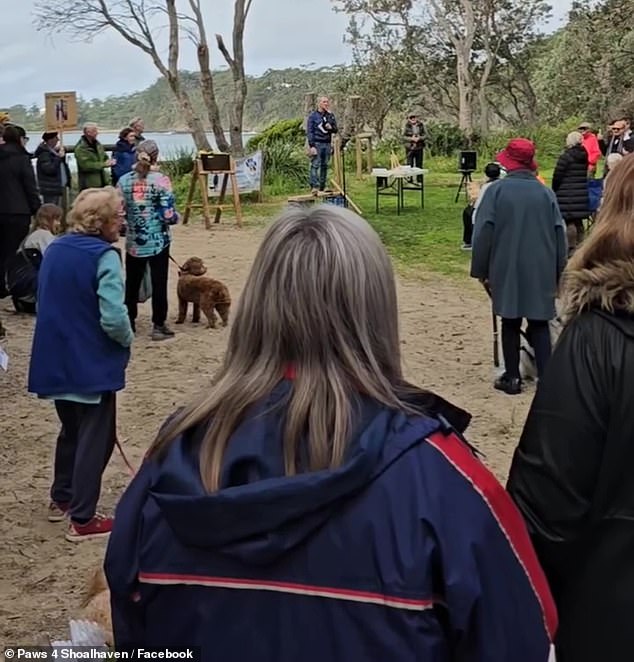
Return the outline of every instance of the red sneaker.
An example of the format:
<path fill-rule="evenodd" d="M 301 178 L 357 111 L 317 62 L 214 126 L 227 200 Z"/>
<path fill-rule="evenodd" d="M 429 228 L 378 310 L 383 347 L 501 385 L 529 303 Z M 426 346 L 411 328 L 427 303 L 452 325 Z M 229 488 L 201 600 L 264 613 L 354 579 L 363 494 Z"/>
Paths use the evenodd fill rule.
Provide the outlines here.
<path fill-rule="evenodd" d="M 48 508 L 48 521 L 54 523 L 64 521 L 68 513 L 70 503 L 60 503 L 51 501 Z"/>
<path fill-rule="evenodd" d="M 113 524 L 113 519 L 99 514 L 96 514 L 89 522 L 82 524 L 71 521 L 67 532 L 65 536 L 66 540 L 72 542 L 80 542 L 86 540 L 101 538 L 109 535 L 112 530 Z"/>

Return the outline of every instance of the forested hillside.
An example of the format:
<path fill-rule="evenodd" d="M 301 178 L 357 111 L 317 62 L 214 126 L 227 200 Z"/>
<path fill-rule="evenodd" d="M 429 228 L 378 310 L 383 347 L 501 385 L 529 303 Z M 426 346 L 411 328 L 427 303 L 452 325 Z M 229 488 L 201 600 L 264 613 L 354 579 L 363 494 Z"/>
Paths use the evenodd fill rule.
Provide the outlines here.
<path fill-rule="evenodd" d="M 248 83 L 248 95 L 245 110 L 244 130 L 258 130 L 280 119 L 293 118 L 302 115 L 304 94 L 308 92 L 331 93 L 341 75 L 340 68 L 303 69 L 299 67 L 290 69 L 269 71 L 260 77 L 250 77 Z M 105 128 L 115 129 L 126 125 L 131 118 L 138 115 L 144 117 L 149 130 L 187 130 L 178 109 L 177 104 L 164 79 L 160 79 L 148 89 L 127 95 L 113 95 L 104 99 L 80 100 L 80 122 L 93 121 Z M 15 106 L 9 109 L 13 120 L 35 130 L 41 128 L 42 123 L 38 103 L 31 107 Z M 224 121 L 227 122 L 230 99 L 231 76 L 226 70 L 215 74 L 214 83 Z M 197 75 L 184 72 L 182 79 L 191 95 L 201 118 L 206 121 Z"/>

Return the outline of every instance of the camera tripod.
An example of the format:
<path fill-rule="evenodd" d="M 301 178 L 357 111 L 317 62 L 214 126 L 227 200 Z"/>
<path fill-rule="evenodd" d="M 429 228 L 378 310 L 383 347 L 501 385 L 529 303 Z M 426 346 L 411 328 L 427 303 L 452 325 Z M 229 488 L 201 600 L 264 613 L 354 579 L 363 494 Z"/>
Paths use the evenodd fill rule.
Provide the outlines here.
<path fill-rule="evenodd" d="M 472 176 L 473 170 L 460 170 L 462 176 L 455 198 L 454 202 L 457 203 L 459 199 L 461 192 L 464 191 L 465 197 L 465 201 L 468 202 L 468 183 L 472 182 Z"/>

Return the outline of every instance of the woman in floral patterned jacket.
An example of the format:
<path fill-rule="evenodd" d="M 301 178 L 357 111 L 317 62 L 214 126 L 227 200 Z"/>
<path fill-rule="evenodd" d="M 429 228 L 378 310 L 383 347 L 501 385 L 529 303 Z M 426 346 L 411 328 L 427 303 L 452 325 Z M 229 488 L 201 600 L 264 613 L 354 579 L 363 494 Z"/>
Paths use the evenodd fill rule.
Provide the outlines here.
<path fill-rule="evenodd" d="M 174 333 L 166 324 L 168 309 L 167 287 L 168 279 L 169 253 L 171 241 L 170 226 L 178 221 L 171 181 L 168 176 L 161 173 L 156 166 L 159 154 L 158 146 L 153 140 L 145 140 L 137 148 L 137 161 L 132 172 L 125 175 L 119 180 L 118 185 L 124 200 L 127 229 L 126 238 L 126 302 L 132 327 L 136 331 L 137 304 L 140 287 L 147 269 L 150 269 L 152 288 L 152 320 L 153 324 L 152 339 L 158 341 L 173 337 Z"/>

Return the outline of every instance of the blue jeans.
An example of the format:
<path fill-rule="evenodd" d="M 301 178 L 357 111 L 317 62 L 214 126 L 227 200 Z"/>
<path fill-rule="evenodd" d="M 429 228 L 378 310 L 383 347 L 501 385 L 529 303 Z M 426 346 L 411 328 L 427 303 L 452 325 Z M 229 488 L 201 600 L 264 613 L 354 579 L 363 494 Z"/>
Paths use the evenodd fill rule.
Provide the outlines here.
<path fill-rule="evenodd" d="M 331 143 L 315 143 L 317 154 L 311 157 L 310 168 L 310 185 L 312 189 L 317 189 L 324 190 L 326 186 L 328 166 L 332 150 Z"/>

